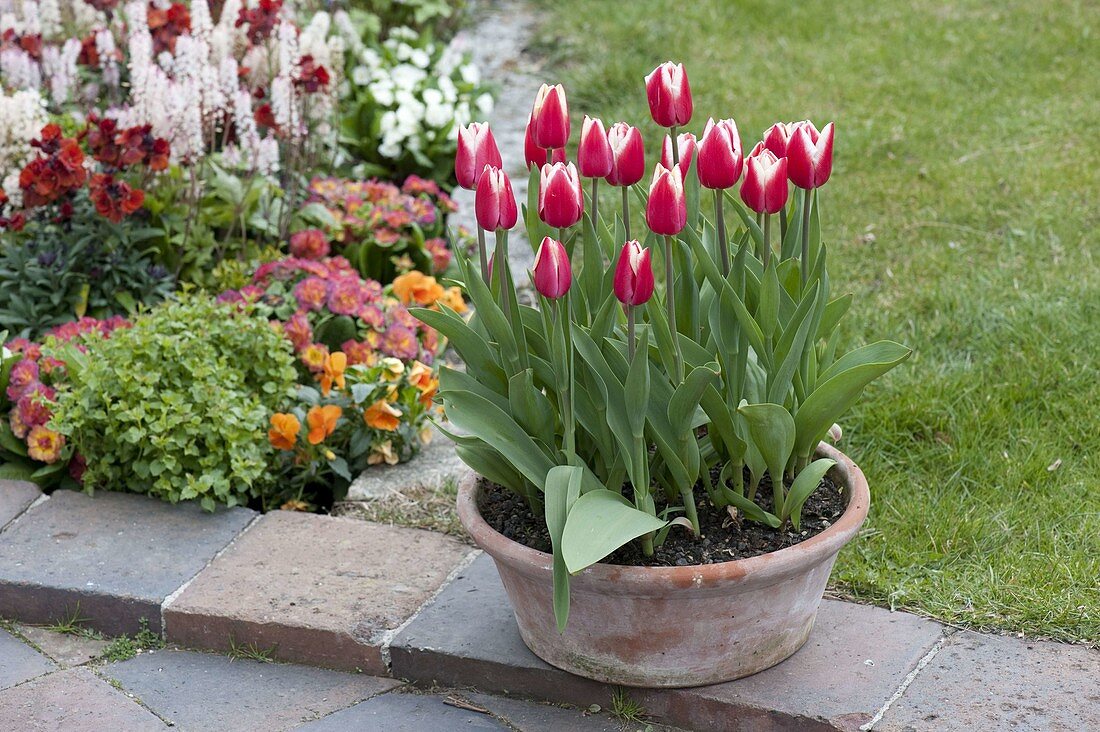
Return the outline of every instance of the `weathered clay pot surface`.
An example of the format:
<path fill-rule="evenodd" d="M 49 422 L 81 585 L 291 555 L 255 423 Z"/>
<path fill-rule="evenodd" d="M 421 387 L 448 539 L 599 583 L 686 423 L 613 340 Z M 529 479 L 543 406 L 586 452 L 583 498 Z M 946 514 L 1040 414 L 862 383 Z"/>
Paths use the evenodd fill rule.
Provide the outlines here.
<path fill-rule="evenodd" d="M 853 538 L 867 516 L 870 496 L 866 480 L 859 468 L 842 453 L 822 442 L 818 454 L 838 460 L 832 475 L 847 488 L 848 506 L 839 520 L 825 531 L 797 545 L 757 557 L 716 564 L 681 567 L 633 567 L 597 564 L 571 578 L 571 611 L 564 635 L 557 632 L 552 603 L 552 557 L 504 537 L 485 522 L 477 509 L 477 477 L 471 473 L 461 483 L 458 499 L 458 516 L 478 545 L 493 557 L 515 613 L 522 639 L 535 654 L 555 667 L 602 682 L 641 687 L 682 687 L 717 683 L 753 674 L 787 659 L 805 643 L 812 628 L 828 578 L 839 550 Z"/>

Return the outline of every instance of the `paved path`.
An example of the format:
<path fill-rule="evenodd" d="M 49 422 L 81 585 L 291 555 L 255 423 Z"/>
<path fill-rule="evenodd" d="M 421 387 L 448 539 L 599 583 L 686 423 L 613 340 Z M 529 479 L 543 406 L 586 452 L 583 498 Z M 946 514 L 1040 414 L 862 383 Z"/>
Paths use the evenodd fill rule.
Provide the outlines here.
<path fill-rule="evenodd" d="M 419 720 L 456 719 L 491 729 L 507 718 L 515 729 L 600 729 L 607 719 L 572 717 L 562 726 L 545 726 L 545 715 L 562 715 L 557 708 L 510 706 L 489 696 L 473 702 L 490 714 L 446 703 L 441 695 L 407 696 L 404 681 L 423 689 L 470 688 L 577 706 L 611 708 L 624 692 L 552 669 L 522 644 L 507 598 L 490 558 L 443 534 L 335 517 L 276 511 L 261 516 L 241 508 L 205 514 L 190 505 L 171 506 L 140 495 L 100 493 L 94 497 L 63 490 L 43 498 L 33 486 L 0 480 L 0 617 L 30 625 L 72 623 L 110 635 L 136 634 L 144 627 L 177 646 L 221 653 L 159 651 L 122 662 L 87 666 L 108 652 L 106 646 L 24 625 L 16 631 L 42 649 L 41 653 L 10 633 L 0 633 L 0 732 L 36 728 L 11 721 L 32 717 L 40 729 L 157 729 L 163 718 L 191 729 L 281 729 L 310 720 L 319 729 L 401 729 L 398 720 L 415 720 L 414 729 L 458 729 L 467 727 Z M 1100 730 L 1100 650 L 961 631 L 912 614 L 826 599 L 808 643 L 790 659 L 770 670 L 734 682 L 684 690 L 630 690 L 625 698 L 652 721 L 703 730 L 884 730 L 892 732 Z M 227 660 L 224 653 L 254 655 L 318 668 Z"/>
<path fill-rule="evenodd" d="M 108 642 L 26 626 L 12 625 L 0 630 L 0 730 L 26 732 L 134 732 L 172 729 L 196 732 L 271 732 L 294 729 L 316 732 L 359 730 L 378 732 L 478 730 L 609 732 L 642 728 L 646 725 L 625 723 L 602 712 L 593 712 L 467 691 L 441 690 L 425 693 L 389 678 L 171 649 L 144 652 L 128 660 L 111 662 L 101 659 Z"/>

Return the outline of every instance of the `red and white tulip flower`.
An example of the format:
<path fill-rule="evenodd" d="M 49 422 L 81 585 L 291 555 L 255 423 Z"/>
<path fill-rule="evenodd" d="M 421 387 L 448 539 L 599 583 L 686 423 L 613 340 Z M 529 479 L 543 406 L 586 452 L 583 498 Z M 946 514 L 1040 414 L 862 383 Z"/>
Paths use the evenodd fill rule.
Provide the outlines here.
<path fill-rule="evenodd" d="M 608 183 L 615 186 L 630 186 L 639 182 L 645 174 L 645 157 L 643 141 L 640 131 L 624 122 L 618 122 L 612 126 L 608 133 L 609 146 L 612 152 L 613 162 L 612 168 L 606 177 Z"/>
<path fill-rule="evenodd" d="M 788 123 L 776 122 L 766 131 L 762 142 L 764 147 L 772 152 L 778 158 L 782 158 L 787 156 L 787 148 L 795 127 L 802 123 Z"/>
<path fill-rule="evenodd" d="M 578 167 L 581 176 L 593 178 L 603 178 L 611 174 L 614 167 L 614 156 L 602 120 L 591 118 L 586 115 L 583 122 L 577 158 Z"/>
<path fill-rule="evenodd" d="M 537 291 L 542 295 L 552 300 L 563 297 L 569 291 L 572 281 L 572 273 L 568 254 L 561 242 L 548 236 L 542 240 L 535 257 L 532 274 L 533 283 Z"/>
<path fill-rule="evenodd" d="M 534 137 L 534 126 L 530 117 L 525 130 L 524 152 L 525 162 L 528 169 L 533 165 L 541 169 L 548 161 L 547 149 L 538 146 Z M 548 162 L 559 163 L 564 163 L 566 159 L 565 147 L 553 149 L 552 159 Z"/>
<path fill-rule="evenodd" d="M 674 64 L 670 61 L 659 66 L 645 78 L 647 95 L 651 114 L 656 123 L 663 127 L 672 127 L 683 126 L 690 121 L 693 111 L 693 102 L 686 71 L 682 64 Z"/>
<path fill-rule="evenodd" d="M 716 190 L 731 188 L 740 178 L 744 165 L 741 140 L 734 119 L 726 119 L 716 122 L 711 118 L 707 123 L 698 150 L 697 171 L 700 182 L 703 187 Z"/>
<path fill-rule="evenodd" d="M 740 190 L 741 198 L 748 207 L 757 213 L 772 214 L 779 212 L 787 202 L 789 192 L 787 178 L 788 158 L 777 158 L 774 153 L 764 148 L 762 144 L 758 144 L 745 162 L 745 177 Z"/>
<path fill-rule="evenodd" d="M 462 188 L 474 190 L 486 165 L 502 167 L 502 158 L 488 123 L 473 122 L 467 127 L 459 127 L 455 163 L 455 172 L 457 181 Z"/>
<path fill-rule="evenodd" d="M 536 96 L 531 115 L 534 141 L 540 147 L 546 149 L 564 148 L 568 141 L 570 133 L 570 124 L 567 101 L 564 89 L 560 84 L 552 86 L 543 84 Z"/>
<path fill-rule="evenodd" d="M 614 293 L 619 301 L 630 307 L 642 305 L 649 301 L 654 291 L 654 278 L 651 262 L 651 253 L 649 249 L 641 247 L 638 241 L 633 240 L 625 243 L 620 253 L 613 280 Z"/>
<path fill-rule="evenodd" d="M 488 231 L 513 229 L 519 219 L 517 205 L 510 181 L 506 173 L 497 167 L 487 165 L 480 177 L 475 194 L 475 211 L 478 225 Z"/>
<path fill-rule="evenodd" d="M 646 220 L 649 227 L 656 234 L 667 236 L 677 236 L 686 225 L 687 212 L 686 197 L 682 178 L 678 166 L 671 169 L 659 164 L 655 167 L 650 188 L 646 211 Z"/>
<path fill-rule="evenodd" d="M 833 152 L 834 124 L 829 122 L 820 133 L 812 123 L 806 120 L 796 126 L 791 136 L 787 149 L 787 173 L 791 182 L 800 188 L 807 190 L 818 188 L 827 182 L 831 173 Z"/>
<path fill-rule="evenodd" d="M 565 228 L 576 224 L 583 215 L 583 194 L 578 172 L 574 164 L 571 162 L 566 164 L 558 163 L 543 166 L 541 170 L 538 203 L 538 215 L 543 222 L 552 227 Z"/>
<path fill-rule="evenodd" d="M 676 155 L 673 154 L 673 142 L 671 137 L 665 137 L 662 151 L 661 164 L 669 169 L 675 165 L 679 168 L 682 180 L 686 180 L 697 146 L 697 139 L 693 133 L 680 133 L 676 141 Z"/>

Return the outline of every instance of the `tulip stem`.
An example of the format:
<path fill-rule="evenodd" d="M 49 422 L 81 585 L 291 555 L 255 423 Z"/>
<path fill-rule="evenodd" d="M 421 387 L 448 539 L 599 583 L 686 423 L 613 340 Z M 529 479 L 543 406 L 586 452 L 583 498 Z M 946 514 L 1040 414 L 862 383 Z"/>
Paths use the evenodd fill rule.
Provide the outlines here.
<path fill-rule="evenodd" d="M 633 362 L 636 350 L 636 322 L 635 307 L 631 305 L 626 306 L 628 334 L 628 354 L 630 362 Z"/>
<path fill-rule="evenodd" d="M 723 273 L 727 278 L 730 273 L 730 261 L 726 229 L 724 220 L 723 199 L 723 193 L 721 189 L 715 189 L 715 215 L 717 235 L 723 269 Z"/>
<path fill-rule="evenodd" d="M 676 384 L 683 381 L 683 367 L 678 336 L 674 291 L 673 248 L 676 242 L 672 236 L 665 236 L 665 297 L 670 330 L 672 334 L 674 342 L 673 354 L 674 358 Z"/>
<path fill-rule="evenodd" d="M 574 375 L 573 350 L 571 343 L 570 312 L 569 298 L 567 296 L 555 300 L 557 313 L 562 330 L 564 346 L 564 354 L 566 374 L 563 383 L 563 421 L 565 444 L 565 451 L 570 464 L 575 464 L 576 447 L 575 449 L 574 395 L 573 383 Z"/>
<path fill-rule="evenodd" d="M 677 139 L 677 125 L 670 126 L 671 145 L 672 157 L 674 166 L 678 166 L 679 162 L 679 155 Z"/>
<path fill-rule="evenodd" d="M 486 239 L 484 230 L 478 223 L 477 230 L 477 235 L 481 272 L 486 285 L 490 284 L 487 254 L 486 249 Z"/>
<path fill-rule="evenodd" d="M 629 200 L 629 186 L 624 185 L 621 187 L 622 195 L 622 217 L 625 230 L 625 237 L 626 241 L 631 241 L 630 211 Z"/>
<path fill-rule="evenodd" d="M 771 236 L 771 223 L 772 215 L 765 212 L 763 219 L 764 219 L 763 234 L 763 255 L 762 260 L 765 270 L 770 261 L 772 251 L 770 242 Z"/>
<path fill-rule="evenodd" d="M 810 217 L 812 201 L 812 189 L 806 189 L 804 195 L 802 216 L 801 243 L 801 283 L 803 291 L 807 286 L 809 275 L 809 233 Z"/>
<path fill-rule="evenodd" d="M 591 219 L 593 228 L 597 235 L 597 245 L 599 242 L 598 203 L 598 188 L 599 178 L 594 177 L 592 180 L 592 192 L 591 196 L 592 208 L 592 212 Z"/>
<path fill-rule="evenodd" d="M 498 272 L 498 280 L 500 284 L 500 292 L 503 304 L 503 310 L 508 322 L 512 324 L 511 303 L 511 289 L 510 266 L 508 260 L 508 229 L 497 229 L 495 233 L 496 243 L 496 249 L 494 253 L 495 264 Z"/>

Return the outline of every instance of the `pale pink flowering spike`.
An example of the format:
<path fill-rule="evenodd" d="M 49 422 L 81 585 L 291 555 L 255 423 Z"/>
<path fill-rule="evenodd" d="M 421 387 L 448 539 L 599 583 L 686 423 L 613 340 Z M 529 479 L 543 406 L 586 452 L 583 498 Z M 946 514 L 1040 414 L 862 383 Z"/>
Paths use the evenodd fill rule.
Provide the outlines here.
<path fill-rule="evenodd" d="M 651 254 L 649 248 L 642 248 L 638 241 L 634 240 L 625 243 L 622 249 L 616 266 L 613 283 L 615 296 L 626 306 L 636 306 L 645 304 L 652 297 L 654 289 L 654 278 L 651 262 Z"/>
<path fill-rule="evenodd" d="M 486 165 L 480 177 L 475 194 L 475 211 L 478 224 L 487 231 L 502 229 L 507 230 L 515 226 L 518 219 L 518 213 L 516 201 L 509 178 L 505 172 L 494 166 Z"/>
<path fill-rule="evenodd" d="M 674 64 L 670 61 L 659 66 L 645 78 L 648 101 L 652 117 L 657 124 L 663 127 L 683 126 L 690 121 L 693 111 L 692 97 L 686 71 L 682 64 Z"/>
<path fill-rule="evenodd" d="M 548 236 L 544 238 L 537 251 L 533 267 L 533 282 L 536 289 L 540 294 L 550 299 L 557 299 L 562 297 L 569 291 L 572 281 L 571 268 L 568 255 L 563 245 L 558 241 Z"/>
<path fill-rule="evenodd" d="M 551 86 L 543 84 L 536 96 L 531 115 L 534 141 L 540 148 L 564 148 L 568 141 L 570 133 L 570 125 L 567 102 L 564 88 L 559 84 Z"/>
<path fill-rule="evenodd" d="M 646 210 L 646 219 L 648 227 L 657 235 L 674 236 L 680 233 L 686 225 L 687 211 L 685 191 L 679 169 L 674 166 L 671 170 L 659 164 L 654 169 Z"/>
<path fill-rule="evenodd" d="M 610 174 L 614 166 L 614 159 L 611 147 L 602 120 L 591 118 L 586 115 L 583 122 L 578 151 L 577 162 L 579 170 L 581 176 L 593 178 L 604 178 Z"/>
<path fill-rule="evenodd" d="M 455 165 L 455 174 L 460 187 L 472 190 L 476 189 L 479 178 L 486 165 L 502 168 L 502 158 L 488 123 L 473 122 L 468 127 L 459 127 Z"/>
<path fill-rule="evenodd" d="M 697 172 L 701 185 L 709 189 L 717 190 L 731 188 L 740 178 L 744 164 L 740 137 L 734 119 L 724 119 L 716 123 L 712 118 L 707 124 L 697 152 Z"/>
<path fill-rule="evenodd" d="M 565 228 L 576 224 L 583 216 L 583 195 L 578 171 L 572 162 L 566 164 L 560 163 L 545 166 L 541 169 L 538 204 L 538 215 L 543 222 L 552 227 Z"/>
<path fill-rule="evenodd" d="M 790 181 L 800 188 L 807 190 L 818 188 L 827 182 L 831 174 L 833 151 L 834 125 L 830 123 L 819 133 L 812 123 L 807 121 L 799 124 L 792 134 L 787 150 L 788 167 L 787 171 Z"/>
<path fill-rule="evenodd" d="M 787 158 L 777 158 L 770 150 L 762 149 L 760 153 L 747 158 L 745 164 L 746 174 L 740 190 L 741 198 L 748 207 L 758 213 L 774 214 L 779 212 L 787 202 L 789 192 L 787 177 Z"/>

